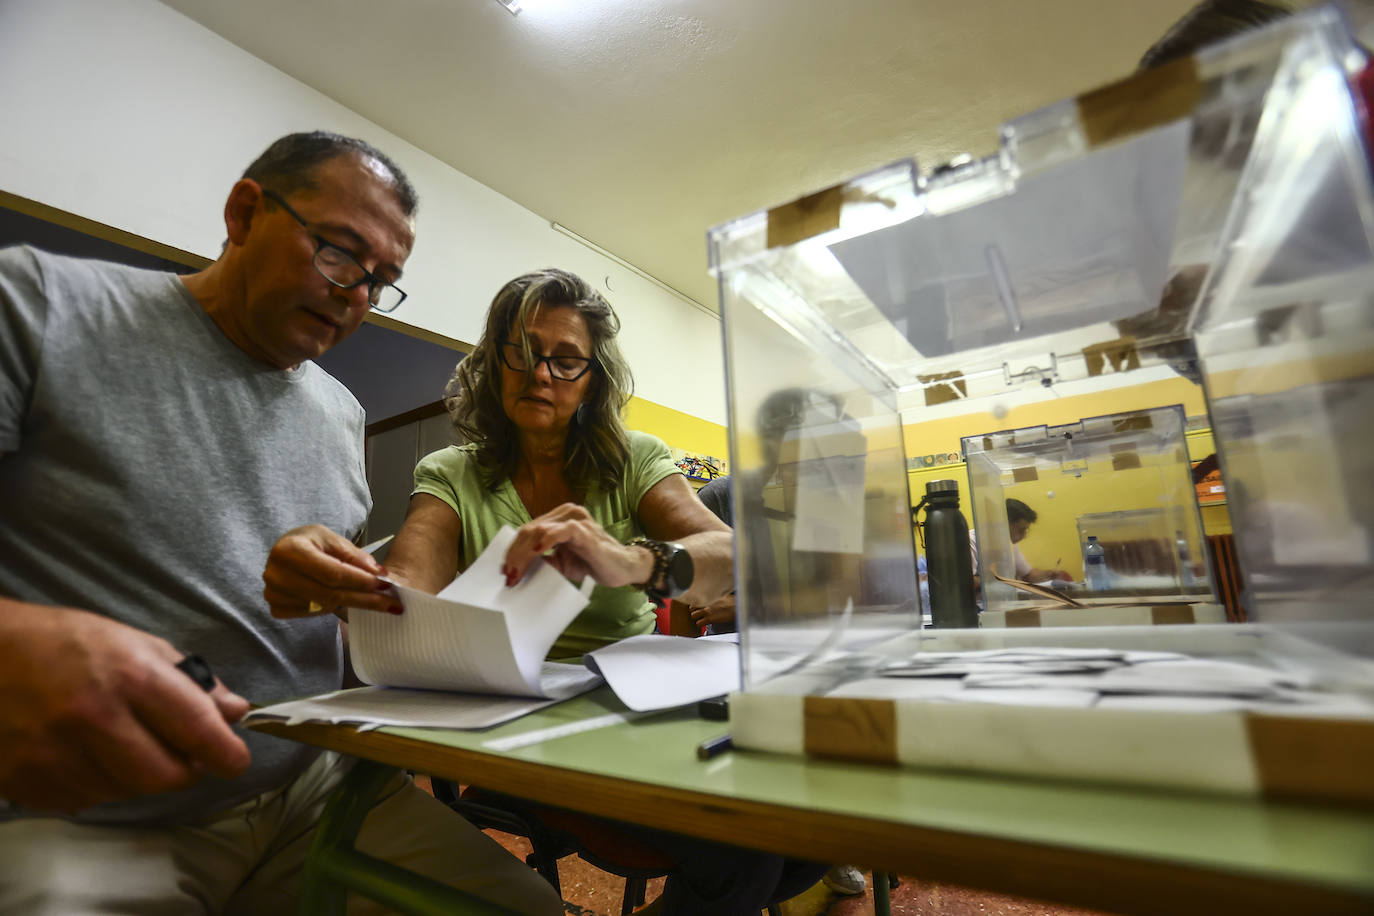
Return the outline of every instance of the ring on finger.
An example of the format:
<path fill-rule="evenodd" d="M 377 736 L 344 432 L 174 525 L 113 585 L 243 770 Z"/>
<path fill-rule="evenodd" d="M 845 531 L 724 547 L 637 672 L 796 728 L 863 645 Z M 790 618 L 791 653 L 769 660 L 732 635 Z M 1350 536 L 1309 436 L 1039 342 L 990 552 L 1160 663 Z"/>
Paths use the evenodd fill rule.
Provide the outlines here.
<path fill-rule="evenodd" d="M 308 603 L 307 608 L 308 613 L 313 614 L 319 613 L 325 610 L 324 605 L 316 601 L 313 600 Z"/>

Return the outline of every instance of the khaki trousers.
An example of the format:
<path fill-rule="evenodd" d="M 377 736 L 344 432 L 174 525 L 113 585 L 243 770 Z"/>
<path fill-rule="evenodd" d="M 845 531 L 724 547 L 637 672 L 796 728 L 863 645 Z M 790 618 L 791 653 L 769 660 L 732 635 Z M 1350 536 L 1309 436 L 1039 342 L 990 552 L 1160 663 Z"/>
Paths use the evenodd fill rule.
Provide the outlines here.
<path fill-rule="evenodd" d="M 295 914 L 302 867 L 325 803 L 353 761 L 328 751 L 289 786 L 257 797 L 197 825 L 167 827 L 84 826 L 57 818 L 26 818 L 0 823 L 0 913 L 75 916 L 83 914 Z M 562 901 L 537 873 L 469 823 L 398 774 L 364 821 L 356 846 L 362 851 L 526 914 L 562 914 Z M 350 893 L 348 913 L 383 913 L 379 904 Z"/>

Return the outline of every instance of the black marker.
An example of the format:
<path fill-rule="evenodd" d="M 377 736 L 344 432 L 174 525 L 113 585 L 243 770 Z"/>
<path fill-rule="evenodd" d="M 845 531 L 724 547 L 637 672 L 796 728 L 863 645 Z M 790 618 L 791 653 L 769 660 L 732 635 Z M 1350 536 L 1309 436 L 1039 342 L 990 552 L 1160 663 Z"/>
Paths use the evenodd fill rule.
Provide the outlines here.
<path fill-rule="evenodd" d="M 723 752 L 733 748 L 731 734 L 726 734 L 700 743 L 696 752 L 699 759 L 705 761 L 713 758 Z"/>
<path fill-rule="evenodd" d="M 174 665 L 194 681 L 206 692 L 212 692 L 215 687 L 215 678 L 208 664 L 199 655 L 188 655 Z"/>

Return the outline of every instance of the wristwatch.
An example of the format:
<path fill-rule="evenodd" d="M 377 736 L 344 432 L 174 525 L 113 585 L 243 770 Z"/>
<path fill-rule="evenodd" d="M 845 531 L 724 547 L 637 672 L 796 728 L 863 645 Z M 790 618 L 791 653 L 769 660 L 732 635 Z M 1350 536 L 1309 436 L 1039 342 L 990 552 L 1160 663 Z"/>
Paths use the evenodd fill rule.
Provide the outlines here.
<path fill-rule="evenodd" d="M 664 542 L 638 536 L 629 542 L 627 546 L 642 546 L 650 551 L 654 558 L 653 568 L 647 581 L 633 586 L 643 590 L 650 599 L 656 602 L 681 595 L 692 585 L 694 568 L 690 553 L 680 544 Z"/>

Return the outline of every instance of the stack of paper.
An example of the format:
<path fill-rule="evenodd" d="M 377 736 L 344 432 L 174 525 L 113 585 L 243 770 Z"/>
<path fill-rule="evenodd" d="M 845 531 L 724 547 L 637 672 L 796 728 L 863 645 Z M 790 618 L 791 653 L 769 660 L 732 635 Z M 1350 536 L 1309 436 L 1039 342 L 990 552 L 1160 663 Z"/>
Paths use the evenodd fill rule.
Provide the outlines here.
<path fill-rule="evenodd" d="M 519 584 L 507 587 L 501 567 L 516 532 L 505 526 L 469 568 L 435 596 L 396 585 L 396 591 L 406 612 L 397 616 L 355 610 L 350 613 L 350 645 L 354 667 L 362 681 L 378 685 L 553 698 L 567 689 L 541 683 L 545 657 L 559 635 L 586 605 L 595 583 L 588 577 L 580 590 L 549 565 L 538 559 Z"/>
<path fill-rule="evenodd" d="M 845 684 L 830 695 L 900 698 L 966 703 L 1210 711 L 1225 709 L 1281 709 L 1302 706 L 1309 712 L 1370 714 L 1368 703 L 1318 689 L 1312 677 L 1290 670 L 1279 670 L 1258 664 L 1156 651 L 1118 651 L 1110 648 L 1029 647 L 977 651 L 923 652 L 885 665 L 881 676 Z"/>
<path fill-rule="evenodd" d="M 653 635 L 633 637 L 587 655 L 584 666 L 546 662 L 545 657 L 561 632 L 586 605 L 594 583 L 589 578 L 579 590 L 549 565 L 537 560 L 522 582 L 509 588 L 500 570 L 516 532 L 504 527 L 473 565 L 436 596 L 395 585 L 405 612 L 399 617 L 355 609 L 350 615 L 350 646 L 355 671 L 373 687 L 342 691 L 262 708 L 251 713 L 246 720 L 267 719 L 416 727 L 479 728 L 492 726 L 594 688 L 605 679 L 630 710 L 642 711 L 671 708 L 740 688 L 739 648 L 735 639 L 694 639 Z"/>

